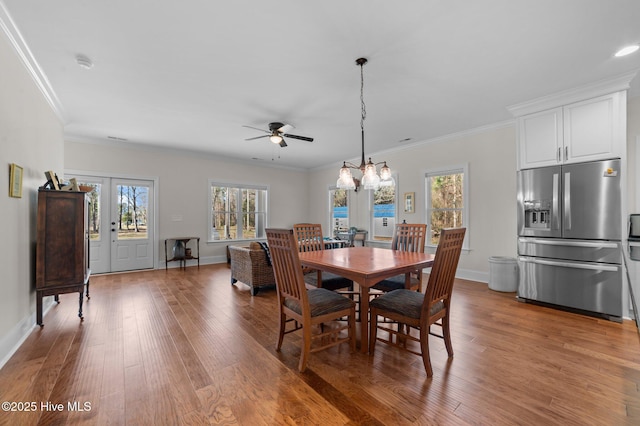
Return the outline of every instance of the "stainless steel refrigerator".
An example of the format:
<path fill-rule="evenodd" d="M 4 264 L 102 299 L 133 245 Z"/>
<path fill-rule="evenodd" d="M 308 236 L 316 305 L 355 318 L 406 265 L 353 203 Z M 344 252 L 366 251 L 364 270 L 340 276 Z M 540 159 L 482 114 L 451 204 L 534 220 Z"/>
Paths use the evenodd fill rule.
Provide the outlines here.
<path fill-rule="evenodd" d="M 621 179 L 620 160 L 601 161 L 524 170 L 518 172 L 518 262 L 520 273 L 518 297 L 524 301 L 531 300 L 603 315 L 615 320 L 620 320 L 622 316 L 622 264 L 621 241 L 622 237 L 621 214 Z"/>

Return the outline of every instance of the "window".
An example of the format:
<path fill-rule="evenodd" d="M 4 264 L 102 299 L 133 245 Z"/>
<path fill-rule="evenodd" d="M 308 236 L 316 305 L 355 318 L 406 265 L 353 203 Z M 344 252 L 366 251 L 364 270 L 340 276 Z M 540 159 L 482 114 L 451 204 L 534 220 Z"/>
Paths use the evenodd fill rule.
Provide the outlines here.
<path fill-rule="evenodd" d="M 331 206 L 330 217 L 330 227 L 333 236 L 337 232 L 346 232 L 349 228 L 349 218 L 348 195 L 348 190 L 333 188 L 329 190 L 330 206 Z"/>
<path fill-rule="evenodd" d="M 209 219 L 210 226 L 209 241 L 258 239 L 265 238 L 267 203 L 267 188 L 263 186 L 224 184 L 210 181 L 209 206 L 210 204 Z"/>
<path fill-rule="evenodd" d="M 381 241 L 392 241 L 396 221 L 397 203 L 396 183 L 394 178 L 389 180 L 381 182 L 379 189 L 373 191 L 373 197 L 372 220 L 373 224 L 372 229 L 371 239 Z"/>
<path fill-rule="evenodd" d="M 442 228 L 462 227 L 468 227 L 468 197 L 467 182 L 468 178 L 467 165 L 447 169 L 427 172 L 425 176 L 426 180 L 427 220 L 428 245 L 437 246 Z"/>

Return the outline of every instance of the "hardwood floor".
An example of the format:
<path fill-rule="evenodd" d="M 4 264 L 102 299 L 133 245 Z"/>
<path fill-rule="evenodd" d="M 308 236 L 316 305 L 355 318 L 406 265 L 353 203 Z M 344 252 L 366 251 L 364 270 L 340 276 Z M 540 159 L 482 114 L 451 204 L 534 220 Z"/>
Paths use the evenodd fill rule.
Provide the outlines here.
<path fill-rule="evenodd" d="M 349 352 L 347 345 L 312 354 L 305 374 L 298 374 L 299 334 L 287 334 L 281 353 L 276 352 L 277 322 L 275 288 L 251 297 L 249 288 L 240 283 L 231 287 L 227 265 L 206 266 L 91 277 L 91 300 L 85 303 L 85 322 L 77 320 L 77 296 L 64 294 L 44 318 L 44 328 L 35 330 L 0 372 L 0 401 L 35 402 L 34 412 L 0 412 L 0 424 L 14 425 L 87 424 L 107 425 L 214 424 L 270 425 L 277 424 L 366 425 L 442 424 L 611 425 L 640 424 L 640 345 L 636 325 L 629 320 L 621 324 L 516 302 L 513 293 L 496 293 L 480 282 L 456 281 L 452 304 L 452 338 L 455 356 L 449 361 L 442 341 L 432 337 L 431 348 L 434 376 L 428 380 L 420 358 L 379 343 L 373 356 Z M 70 410 L 70 403 L 84 410 Z"/>

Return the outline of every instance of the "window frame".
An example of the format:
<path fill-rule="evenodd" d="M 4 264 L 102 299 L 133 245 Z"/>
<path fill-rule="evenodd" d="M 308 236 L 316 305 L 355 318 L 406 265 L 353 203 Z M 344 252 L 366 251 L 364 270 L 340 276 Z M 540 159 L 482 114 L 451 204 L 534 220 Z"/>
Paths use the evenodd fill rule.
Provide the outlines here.
<path fill-rule="evenodd" d="M 244 241 L 253 241 L 266 239 L 266 233 L 263 235 L 257 235 L 253 238 L 237 238 L 237 233 L 235 238 L 228 239 L 224 238 L 218 239 L 213 239 L 213 225 L 212 227 L 214 213 L 213 208 L 213 200 L 212 187 L 224 187 L 238 191 L 238 205 L 241 206 L 243 202 L 242 194 L 242 190 L 250 189 L 264 191 L 264 208 L 262 209 L 253 211 L 252 214 L 263 215 L 264 219 L 264 226 L 258 226 L 258 222 L 256 218 L 256 235 L 260 227 L 264 233 L 268 225 L 269 193 L 269 185 L 248 184 L 232 182 L 228 182 L 215 179 L 208 179 L 208 203 L 207 242 L 212 243 L 220 242 L 224 243 Z M 248 213 L 243 213 L 240 207 L 235 213 L 236 224 L 242 224 L 243 216 Z"/>
<path fill-rule="evenodd" d="M 390 180 L 392 180 L 395 187 L 394 202 L 394 223 L 391 229 L 391 236 L 389 240 L 379 239 L 374 238 L 375 229 L 374 192 L 376 190 L 366 190 L 370 192 L 369 194 L 369 227 L 370 231 L 367 235 L 367 240 L 372 242 L 383 243 L 391 243 L 392 238 L 395 228 L 395 224 L 397 224 L 399 219 L 399 182 L 397 174 L 392 174 Z"/>
<path fill-rule="evenodd" d="M 425 197 L 424 220 L 427 225 L 427 230 L 426 247 L 434 249 L 438 246 L 433 244 L 430 237 L 432 232 L 431 221 L 431 213 L 432 209 L 431 198 L 431 188 L 430 181 L 431 177 L 455 174 L 463 174 L 462 185 L 463 197 L 462 218 L 463 224 L 461 225 L 467 229 L 463 243 L 462 250 L 469 250 L 469 212 L 470 208 L 469 203 L 469 167 L 468 163 L 463 163 L 444 167 L 424 169 L 423 190 Z"/>

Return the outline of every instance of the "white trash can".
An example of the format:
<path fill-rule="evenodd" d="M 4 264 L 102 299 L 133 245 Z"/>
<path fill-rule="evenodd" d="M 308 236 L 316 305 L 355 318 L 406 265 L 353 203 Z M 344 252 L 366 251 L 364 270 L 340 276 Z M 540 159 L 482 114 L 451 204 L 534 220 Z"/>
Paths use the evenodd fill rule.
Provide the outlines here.
<path fill-rule="evenodd" d="M 496 256 L 489 257 L 489 264 L 490 268 L 489 273 L 489 283 L 488 285 L 491 290 L 505 292 L 517 292 L 519 275 L 517 262 L 515 258 Z"/>

